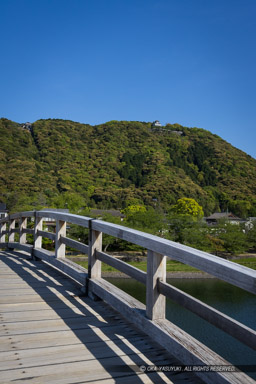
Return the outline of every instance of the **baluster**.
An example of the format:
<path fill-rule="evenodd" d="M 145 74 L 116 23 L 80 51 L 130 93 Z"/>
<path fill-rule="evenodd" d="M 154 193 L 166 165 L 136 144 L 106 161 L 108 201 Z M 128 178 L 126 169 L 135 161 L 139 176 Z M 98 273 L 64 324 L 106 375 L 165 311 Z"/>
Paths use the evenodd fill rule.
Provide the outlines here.
<path fill-rule="evenodd" d="M 5 243 L 6 241 L 6 234 L 2 233 L 5 232 L 7 227 L 6 224 L 7 223 L 1 223 L 0 226 L 0 243 Z M 0 215 L 1 219 L 5 217 L 5 214 L 2 214 Z"/>
<path fill-rule="evenodd" d="M 65 258 L 66 245 L 61 242 L 61 236 L 66 236 L 66 221 L 58 220 L 56 220 L 56 227 L 55 246 L 55 257 L 58 258 Z"/>
<path fill-rule="evenodd" d="M 157 280 L 160 279 L 165 282 L 166 280 L 166 256 L 156 253 L 148 249 L 147 256 L 147 272 L 146 295 L 146 314 L 148 318 L 152 320 L 163 319 L 165 318 L 166 299 L 164 295 L 160 294 L 157 288 Z"/>
<path fill-rule="evenodd" d="M 34 248 L 42 248 L 42 236 L 38 234 L 38 231 L 43 229 L 43 218 L 37 216 L 36 212 L 35 211 L 35 216 L 34 233 Z"/>
<path fill-rule="evenodd" d="M 102 232 L 99 232 L 91 229 L 89 234 L 90 236 L 89 244 L 88 265 L 88 277 L 98 279 L 96 278 L 101 278 L 101 261 L 97 259 L 96 258 L 96 250 L 101 252 L 102 248 Z"/>
<path fill-rule="evenodd" d="M 15 241 L 15 232 L 13 231 L 15 228 L 16 220 L 14 219 L 10 219 L 9 224 L 9 234 L 8 238 L 9 236 L 8 242 L 10 243 Z"/>
<path fill-rule="evenodd" d="M 23 230 L 27 228 L 27 218 L 23 217 L 20 218 L 19 235 L 19 243 L 21 244 L 25 244 L 27 243 L 26 234 Z"/>

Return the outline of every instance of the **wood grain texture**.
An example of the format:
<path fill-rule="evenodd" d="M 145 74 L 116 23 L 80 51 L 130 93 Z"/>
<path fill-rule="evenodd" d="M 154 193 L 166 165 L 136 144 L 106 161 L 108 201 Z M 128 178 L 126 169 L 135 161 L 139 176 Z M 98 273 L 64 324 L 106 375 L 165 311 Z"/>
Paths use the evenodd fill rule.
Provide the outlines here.
<path fill-rule="evenodd" d="M 96 295 L 100 297 L 133 323 L 143 332 L 151 336 L 151 338 L 164 347 L 168 351 L 176 357 L 187 364 L 196 365 L 230 365 L 227 361 L 181 329 L 174 324 L 167 320 L 162 319 L 153 321 L 149 319 L 145 316 L 146 309 L 144 305 L 111 284 L 102 279 L 90 280 L 90 287 Z M 254 380 L 243 373 L 237 372 L 233 373 L 217 372 L 219 373 L 211 372 L 211 375 L 206 375 L 203 373 L 197 373 L 205 383 L 220 383 L 245 384 L 254 383 Z"/>
<path fill-rule="evenodd" d="M 26 218 L 29 217 L 34 217 L 35 213 L 35 211 L 23 211 L 25 212 L 14 213 L 9 215 L 9 218 L 12 219 L 18 219 L 22 217 Z"/>
<path fill-rule="evenodd" d="M 232 262 L 193 248 L 165 239 L 149 234 L 122 226 L 97 220 L 92 220 L 92 229 L 96 230 L 141 246 L 160 254 L 165 255 L 173 259 L 194 267 L 250 292 L 256 294 L 256 271 Z"/>
<path fill-rule="evenodd" d="M 90 228 L 89 237 L 89 244 L 88 265 L 88 277 L 91 278 L 97 278 L 95 279 L 101 278 L 101 262 L 96 256 L 96 251 L 97 251 L 101 252 L 102 248 L 102 233 L 97 231 L 91 230 Z"/>
<path fill-rule="evenodd" d="M 89 224 L 89 223 L 92 219 L 88 217 L 81 216 L 73 214 L 65 213 L 50 211 L 37 211 L 37 213 L 38 217 L 45 218 L 50 218 L 56 220 L 67 221 L 65 222 L 75 224 L 88 228 Z"/>
<path fill-rule="evenodd" d="M 0 243 L 5 243 L 6 241 L 7 227 L 6 223 L 0 223 Z"/>
<path fill-rule="evenodd" d="M 30 254 L 32 254 L 33 248 L 33 246 L 29 244 L 21 244 L 17 242 L 8 242 L 7 244 L 8 248 L 13 249 L 15 249 L 22 250 L 29 253 Z"/>
<path fill-rule="evenodd" d="M 172 373 L 142 373 L 139 369 L 139 365 L 180 364 L 175 358 L 151 339 L 148 335 L 142 333 L 113 309 L 103 302 L 95 302 L 87 298 L 78 296 L 79 286 L 69 279 L 65 279 L 60 273 L 45 262 L 28 259 L 25 255 L 19 256 L 19 252 L 0 252 L 0 282 L 3 276 L 7 276 L 6 283 L 15 280 L 9 287 L 7 301 L 5 288 L 0 287 L 0 382 L 4 384 L 14 383 L 83 383 L 87 382 L 118 383 L 176 383 L 183 382 L 200 384 L 201 380 L 187 373 L 181 373 L 179 377 Z M 17 290 L 17 284 L 24 288 Z M 34 301 L 30 299 L 38 297 Z"/>
<path fill-rule="evenodd" d="M 34 233 L 34 248 L 41 248 L 42 246 L 42 237 L 43 236 L 39 235 L 38 231 L 42 231 L 43 229 L 43 219 L 37 215 L 37 212 L 35 215 Z"/>
<path fill-rule="evenodd" d="M 85 281 L 88 275 L 87 270 L 77 264 L 76 264 L 69 260 L 63 259 L 58 258 L 60 259 L 55 258 L 54 253 L 43 249 L 38 248 L 40 249 L 34 249 L 33 252 L 34 256 L 41 260 L 45 261 L 63 273 L 69 276 L 78 282 L 83 285 L 85 284 Z"/>
<path fill-rule="evenodd" d="M 66 245 L 62 242 L 61 241 L 61 236 L 66 236 L 66 225 L 67 227 L 66 221 L 61 220 L 57 220 L 56 223 L 55 245 L 55 257 L 58 258 L 64 258 L 65 256 Z"/>
<path fill-rule="evenodd" d="M 56 276 L 52 274 L 52 266 L 56 273 L 62 272 L 62 278 L 71 277 L 90 297 L 104 300 L 121 313 L 141 330 L 149 334 L 168 351 L 187 364 L 224 365 L 228 363 L 208 348 L 165 319 L 165 296 L 167 296 L 251 347 L 255 347 L 255 332 L 220 312 L 165 283 L 166 256 L 197 268 L 252 293 L 256 293 L 256 271 L 198 250 L 155 236 L 115 224 L 76 215 L 50 211 L 32 212 L 35 218 L 34 239 L 34 247 L 25 243 L 26 227 L 26 217 L 30 217 L 31 212 L 11 215 L 5 221 L 1 221 L 2 226 L 9 221 L 9 237 L 8 248 L 26 251 L 42 262 L 43 265 L 48 265 L 48 272 L 36 268 L 29 260 L 21 260 L 16 253 L 5 253 L 5 262 L 0 273 L 2 285 L 0 289 L 0 302 L 4 311 L 18 305 L 28 306 L 32 304 L 37 308 L 45 302 L 51 307 L 60 308 L 60 303 L 72 303 L 77 292 L 70 293 L 70 285 L 59 284 Z M 84 312 L 66 317 L 63 312 L 63 317 L 44 317 L 40 320 L 36 319 L 22 321 L 20 315 L 16 318 L 18 325 L 5 315 L 6 323 L 9 327 L 8 333 L 10 337 L 15 336 L 30 335 L 32 328 L 38 334 L 61 332 L 69 332 L 66 321 L 67 319 L 72 330 L 77 332 L 97 329 L 98 319 L 91 320 L 90 324 L 84 322 Z M 147 273 L 141 271 L 102 252 L 102 237 L 103 233 L 140 245 L 148 250 Z M 102 261 L 127 274 L 145 284 L 147 288 L 146 301 L 147 307 L 101 278 L 101 265 Z M 212 373 L 209 377 L 201 373 L 206 383 L 247 383 L 251 380 L 242 373 Z M 77 224 L 89 228 L 89 246 L 66 237 L 66 222 Z M 65 250 L 66 244 L 88 254 L 88 271 L 65 258 Z M 43 221 L 45 217 L 56 220 L 56 234 L 50 234 L 42 230 Z M 42 236 L 55 239 L 55 253 L 42 249 Z M 20 233 L 20 241 L 15 243 L 15 233 Z M 122 326 L 120 319 L 115 318 L 115 326 Z M 106 315 L 102 330 L 110 320 Z M 15 228 L 15 221 L 20 221 L 20 228 Z M 18 277 L 26 278 L 27 286 Z M 29 288 L 34 281 L 34 292 Z M 23 379 L 17 376 L 16 381 Z M 107 380 L 112 378 L 106 377 L 102 380 Z M 4 247 L 5 241 L 0 246 Z M 55 286 L 50 285 L 54 282 Z"/>
<path fill-rule="evenodd" d="M 22 244 L 26 244 L 26 234 L 25 230 L 27 227 L 27 218 L 25 217 L 20 217 L 19 222 L 19 243 Z"/>
<path fill-rule="evenodd" d="M 160 293 L 157 285 L 158 279 L 165 281 L 166 279 L 166 256 L 161 255 L 154 252 L 148 249 L 147 260 L 147 273 L 146 296 L 146 314 L 148 318 L 152 320 L 161 319 L 165 319 L 166 304 L 166 300 L 165 296 Z"/>
<path fill-rule="evenodd" d="M 88 245 L 86 245 L 80 242 L 69 238 L 61 235 L 60 240 L 62 243 L 85 254 L 88 254 L 88 249 L 89 249 Z"/>
<path fill-rule="evenodd" d="M 53 233 L 46 231 L 42 230 L 38 230 L 37 233 L 38 236 L 45 237 L 51 240 L 54 240 L 55 242 L 55 237 L 56 237 L 55 233 Z"/>
<path fill-rule="evenodd" d="M 256 331 L 231 318 L 223 313 L 213 308 L 197 299 L 173 286 L 161 281 L 158 281 L 158 286 L 159 292 L 181 305 L 185 308 L 196 314 L 210 323 L 229 334 L 248 346 L 255 350 L 256 350 Z"/>
<path fill-rule="evenodd" d="M 10 243 L 15 241 L 15 228 L 16 220 L 14 219 L 10 219 L 9 224 L 9 231 L 8 242 L 10 242 Z"/>
<path fill-rule="evenodd" d="M 23 232 L 27 234 L 29 234 L 33 235 L 34 234 L 34 230 L 30 228 L 24 228 Z"/>
<path fill-rule="evenodd" d="M 124 273 L 138 281 L 144 284 L 146 284 L 146 272 L 142 271 L 137 268 L 111 256 L 103 252 L 96 251 L 96 257 L 101 261 L 111 266 Z"/>
<path fill-rule="evenodd" d="M 96 231 L 105 233 L 133 243 L 160 254 L 165 255 L 183 263 L 187 264 L 248 291 L 256 294 L 256 271 L 224 259 L 214 256 L 202 251 L 152 235 L 118 225 L 77 215 L 63 213 L 50 211 L 40 211 L 36 212 L 37 219 L 45 217 L 63 221 L 83 226 L 87 228 L 91 222 L 91 229 Z M 9 217 L 12 219 L 22 217 L 27 217 L 25 212 L 14 214 Z M 39 243 L 34 246 L 40 248 Z M 33 215 L 30 211 L 27 215 Z M 35 228 L 37 229 L 42 230 L 42 228 Z M 14 240 L 12 237 L 10 242 Z"/>

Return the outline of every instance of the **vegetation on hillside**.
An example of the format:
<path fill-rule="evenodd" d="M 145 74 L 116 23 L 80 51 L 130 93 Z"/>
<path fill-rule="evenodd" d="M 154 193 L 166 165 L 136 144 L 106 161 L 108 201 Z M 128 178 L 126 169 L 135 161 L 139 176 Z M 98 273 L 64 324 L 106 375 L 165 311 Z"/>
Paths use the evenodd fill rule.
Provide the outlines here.
<path fill-rule="evenodd" d="M 151 123 L 116 121 L 94 126 L 56 119 L 40 120 L 32 124 L 31 130 L 25 129 L 19 124 L 5 119 L 0 119 L 0 202 L 6 203 L 9 211 L 40 209 L 44 207 L 67 208 L 72 212 L 88 215 L 90 208 L 121 209 L 126 218 L 122 224 L 216 254 L 233 254 L 255 249 L 255 226 L 250 230 L 240 225 L 232 225 L 226 222 L 220 222 L 216 227 L 208 227 L 202 219 L 203 215 L 207 216 L 215 211 L 224 211 L 228 210 L 241 217 L 256 216 L 256 160 L 230 145 L 219 137 L 203 129 L 182 127 L 176 124 L 166 126 L 166 131 L 151 130 Z M 104 236 L 104 248 L 112 250 L 121 249 L 137 250 L 136 246 L 127 244 L 110 236 Z M 74 236 L 86 242 L 87 232 L 80 229 L 78 234 L 74 229 Z M 104 220 L 120 223 L 120 219 L 105 215 Z"/>
<path fill-rule="evenodd" d="M 205 215 L 218 211 L 229 210 L 241 217 L 256 216 L 256 160 L 230 145 L 219 137 L 201 129 L 168 124 L 166 133 L 151 130 L 151 123 L 120 121 L 113 121 L 96 126 L 92 126 L 58 119 L 39 120 L 32 124 L 32 131 L 24 129 L 18 124 L 6 119 L 0 119 L 0 201 L 5 202 L 9 210 L 34 209 L 45 207 L 68 208 L 73 211 L 88 207 L 124 209 L 135 201 L 139 204 L 153 208 L 159 212 L 171 213 L 171 207 L 181 198 L 194 198 L 202 207 Z M 183 135 L 178 135 L 175 131 L 181 131 Z"/>

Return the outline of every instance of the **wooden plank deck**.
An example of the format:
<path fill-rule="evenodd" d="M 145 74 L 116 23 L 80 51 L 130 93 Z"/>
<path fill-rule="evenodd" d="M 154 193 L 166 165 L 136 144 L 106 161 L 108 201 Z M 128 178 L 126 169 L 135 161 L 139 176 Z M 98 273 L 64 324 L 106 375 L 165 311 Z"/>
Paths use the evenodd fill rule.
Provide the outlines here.
<path fill-rule="evenodd" d="M 144 373 L 139 370 L 140 365 L 174 365 L 180 363 L 159 345 L 152 341 L 148 335 L 142 333 L 109 306 L 100 300 L 96 302 L 82 296 L 79 286 L 70 279 L 43 262 L 33 261 L 23 253 L 0 251 L 0 383 L 69 383 L 100 383 L 104 384 L 115 383 L 201 383 L 200 379 L 188 373 Z"/>

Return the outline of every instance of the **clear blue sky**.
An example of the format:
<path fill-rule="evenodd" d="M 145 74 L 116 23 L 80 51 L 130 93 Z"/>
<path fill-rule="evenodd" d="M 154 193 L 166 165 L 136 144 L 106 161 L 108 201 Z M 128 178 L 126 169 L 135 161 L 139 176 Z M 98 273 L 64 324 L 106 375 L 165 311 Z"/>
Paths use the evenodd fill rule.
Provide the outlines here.
<path fill-rule="evenodd" d="M 163 123 L 179 123 L 186 126 L 204 128 L 219 135 L 235 146 L 256 158 L 256 0 L 0 0 L 0 44 L 1 48 L 0 71 L 0 116 L 19 122 L 33 121 L 43 118 L 62 118 L 95 125 L 111 120 L 128 120 L 151 121 L 158 119 Z"/>

